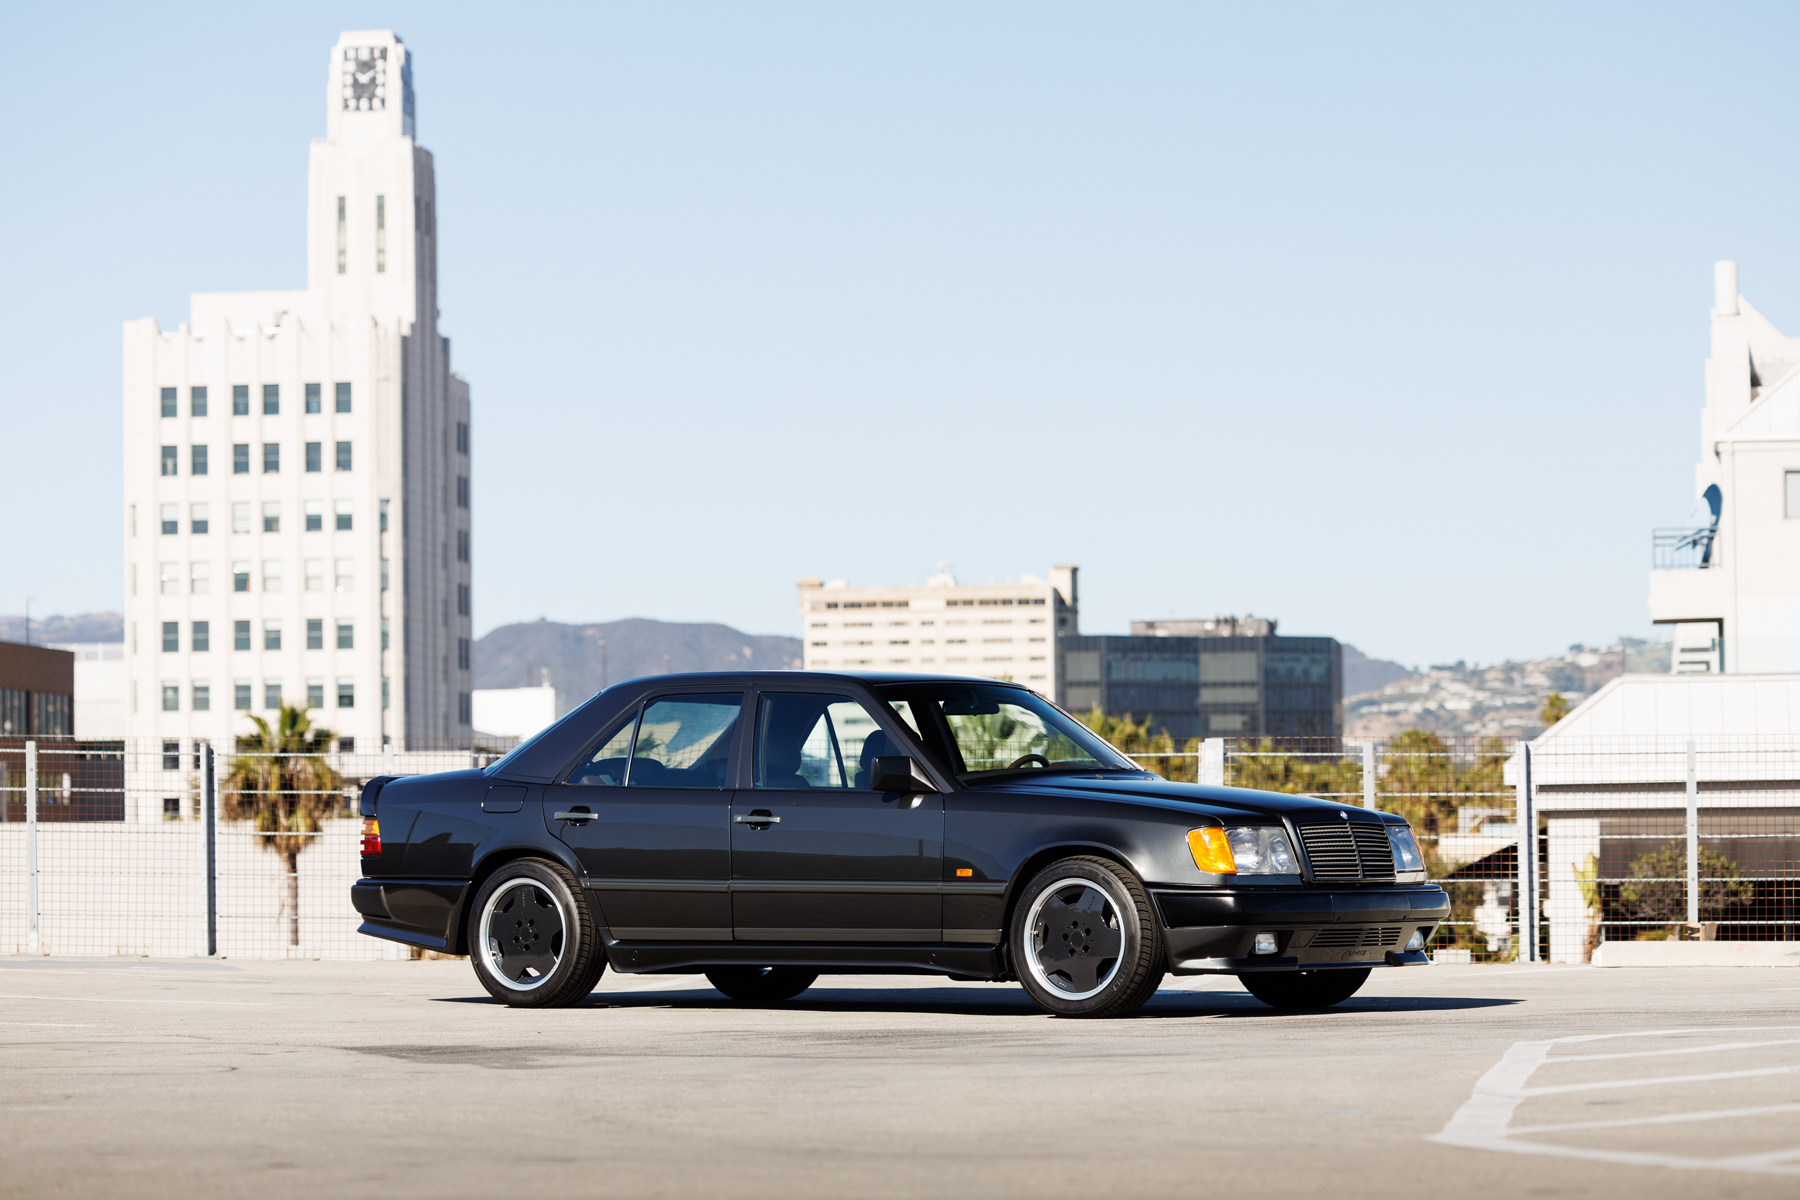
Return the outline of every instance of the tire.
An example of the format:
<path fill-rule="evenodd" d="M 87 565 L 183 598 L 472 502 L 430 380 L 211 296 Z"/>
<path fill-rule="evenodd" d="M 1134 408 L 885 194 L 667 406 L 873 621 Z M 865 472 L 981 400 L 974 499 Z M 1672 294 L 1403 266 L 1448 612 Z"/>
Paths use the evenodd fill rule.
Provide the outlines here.
<path fill-rule="evenodd" d="M 818 977 L 818 972 L 796 967 L 733 966 L 712 967 L 703 972 L 715 988 L 732 999 L 747 1003 L 763 1004 L 781 1002 L 797 996 L 809 988 Z"/>
<path fill-rule="evenodd" d="M 1160 926 L 1149 896 L 1133 874 L 1116 863 L 1098 857 L 1082 856 L 1061 859 L 1042 870 L 1023 887 L 1013 913 L 1008 943 L 1012 964 L 1025 991 L 1040 1008 L 1055 1016 L 1105 1018 L 1125 1015 L 1142 1006 L 1155 992 L 1163 977 L 1165 956 Z"/>
<path fill-rule="evenodd" d="M 575 1004 L 592 992 L 607 964 L 595 920 L 574 878 L 558 863 L 529 857 L 505 864 L 483 883 L 473 902 L 469 949 L 476 976 L 489 993 L 509 1006 L 528 1008 L 559 1007 Z"/>
<path fill-rule="evenodd" d="M 1264 1003 L 1281 1010 L 1301 1010 L 1326 1008 L 1342 1002 L 1358 991 L 1370 974 L 1370 968 L 1249 974 L 1241 974 L 1237 978 L 1249 993 Z"/>

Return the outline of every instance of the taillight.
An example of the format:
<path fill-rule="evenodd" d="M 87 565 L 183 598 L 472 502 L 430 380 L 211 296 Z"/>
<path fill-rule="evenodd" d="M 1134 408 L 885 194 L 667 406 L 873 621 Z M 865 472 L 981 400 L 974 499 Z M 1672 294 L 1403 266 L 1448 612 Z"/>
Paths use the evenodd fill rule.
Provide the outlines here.
<path fill-rule="evenodd" d="M 382 852 L 379 824 L 378 820 L 374 818 L 364 818 L 362 825 L 362 842 L 361 855 L 366 856 L 379 856 Z"/>

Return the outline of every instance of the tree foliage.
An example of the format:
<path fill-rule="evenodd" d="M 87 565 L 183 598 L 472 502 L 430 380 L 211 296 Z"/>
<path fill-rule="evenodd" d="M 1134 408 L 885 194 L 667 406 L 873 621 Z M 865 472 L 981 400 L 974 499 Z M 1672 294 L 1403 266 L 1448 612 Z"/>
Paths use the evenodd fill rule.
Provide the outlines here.
<path fill-rule="evenodd" d="M 1687 920 L 1687 855 L 1685 842 L 1670 841 L 1632 861 L 1626 872 L 1633 881 L 1619 885 L 1619 909 L 1628 919 L 1672 923 Z M 1751 903 L 1755 883 L 1743 879 L 1741 866 L 1722 853 L 1701 846 L 1698 851 L 1700 919 L 1726 919 L 1726 909 Z"/>
<path fill-rule="evenodd" d="M 1546 727 L 1553 726 L 1569 713 L 1571 705 L 1559 691 L 1552 691 L 1546 698 L 1539 714 L 1540 719 Z"/>
<path fill-rule="evenodd" d="M 236 739 L 237 754 L 220 783 L 221 815 L 226 820 L 250 822 L 260 845 L 281 857 L 287 873 L 283 904 L 290 945 L 299 945 L 297 857 L 318 839 L 323 819 L 339 810 L 342 804 L 342 778 L 322 757 L 335 733 L 312 724 L 304 709 L 283 703 L 274 727 L 260 717 L 251 716 L 257 732 Z"/>

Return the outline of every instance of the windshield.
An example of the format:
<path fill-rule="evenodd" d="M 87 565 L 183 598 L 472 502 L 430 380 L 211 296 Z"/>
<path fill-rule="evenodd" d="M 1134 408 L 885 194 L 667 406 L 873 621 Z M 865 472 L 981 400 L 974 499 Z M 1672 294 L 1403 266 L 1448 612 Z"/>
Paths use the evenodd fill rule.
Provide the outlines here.
<path fill-rule="evenodd" d="M 1033 693 L 1020 688 L 991 685 L 952 683 L 893 684 L 878 691 L 930 745 L 941 745 L 959 778 L 970 779 L 1016 770 L 1070 769 L 1141 770 L 1083 725 Z"/>

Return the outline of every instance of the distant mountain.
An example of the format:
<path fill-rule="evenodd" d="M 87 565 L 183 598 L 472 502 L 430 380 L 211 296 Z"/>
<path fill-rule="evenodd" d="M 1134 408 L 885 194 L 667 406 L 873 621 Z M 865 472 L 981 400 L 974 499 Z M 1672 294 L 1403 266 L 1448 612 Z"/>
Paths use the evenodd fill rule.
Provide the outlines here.
<path fill-rule="evenodd" d="M 72 616 L 31 617 L 29 639 L 32 644 L 83 642 L 123 642 L 123 618 L 121 614 L 106 612 L 90 612 Z M 22 615 L 0 616 L 0 640 L 18 643 L 27 641 L 26 618 Z"/>
<path fill-rule="evenodd" d="M 1342 644 L 1343 694 L 1348 697 L 1375 691 L 1389 684 L 1414 674 L 1412 670 L 1392 661 L 1369 658 L 1350 644 Z"/>
<path fill-rule="evenodd" d="M 799 669 L 802 659 L 801 640 L 795 637 L 745 634 L 723 624 L 673 623 L 644 619 L 578 625 L 541 621 L 502 626 L 476 641 L 474 648 L 475 687 L 484 689 L 536 686 L 547 669 L 550 683 L 557 688 L 559 712 L 567 712 L 607 685 L 638 676 L 677 672 L 760 669 Z"/>

